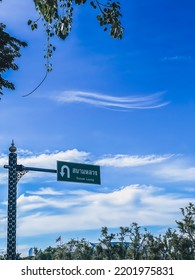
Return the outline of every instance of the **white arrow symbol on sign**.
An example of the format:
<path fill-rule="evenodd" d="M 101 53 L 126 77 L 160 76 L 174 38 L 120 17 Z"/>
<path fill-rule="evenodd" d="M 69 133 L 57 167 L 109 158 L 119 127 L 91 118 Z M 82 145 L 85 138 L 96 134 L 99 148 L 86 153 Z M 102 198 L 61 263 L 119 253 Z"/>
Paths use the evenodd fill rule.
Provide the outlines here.
<path fill-rule="evenodd" d="M 60 173 L 62 177 L 63 177 L 65 173 L 64 171 L 66 168 L 67 178 L 70 178 L 70 169 L 67 165 L 63 165 L 61 168 L 61 169 Z"/>

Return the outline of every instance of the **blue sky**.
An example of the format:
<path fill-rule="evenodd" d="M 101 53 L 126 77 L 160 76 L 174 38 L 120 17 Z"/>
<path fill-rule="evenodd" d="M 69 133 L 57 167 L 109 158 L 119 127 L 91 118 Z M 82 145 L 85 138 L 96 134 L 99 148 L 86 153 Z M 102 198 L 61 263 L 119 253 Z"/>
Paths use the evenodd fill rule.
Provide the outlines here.
<path fill-rule="evenodd" d="M 54 40 L 57 50 L 52 59 L 53 69 L 42 86 L 34 94 L 25 98 L 21 96 L 33 90 L 42 79 L 45 73 L 43 51 L 46 39 L 41 27 L 36 32 L 32 32 L 26 23 L 29 18 L 37 18 L 32 1 L 22 1 L 7 0 L 0 3 L 0 18 L 7 26 L 7 30 L 29 44 L 22 52 L 22 57 L 17 60 L 19 72 L 8 72 L 5 76 L 15 83 L 17 89 L 13 92 L 6 90 L 0 102 L 0 179 L 0 249 L 6 248 L 7 184 L 7 172 L 2 165 L 7 164 L 8 150 L 13 138 L 18 149 L 18 164 L 56 169 L 56 160 L 96 164 L 101 166 L 101 185 L 95 185 L 57 182 L 55 174 L 29 172 L 18 183 L 18 194 L 17 247 L 19 252 L 27 253 L 30 247 L 44 248 L 49 245 L 55 246 L 55 238 L 61 235 L 64 242 L 72 238 L 84 238 L 95 242 L 100 235 L 101 226 L 107 226 L 114 231 L 121 226 L 127 226 L 136 221 L 142 226 L 150 228 L 157 233 L 175 225 L 175 220 L 181 218 L 179 207 L 186 207 L 189 201 L 195 203 L 195 131 L 194 127 L 195 113 L 195 21 L 194 14 L 195 4 L 193 0 L 179 1 L 173 0 L 121 1 L 125 33 L 123 41 L 114 40 L 98 26 L 95 12 L 88 6 L 79 7 L 75 14 L 72 33 L 66 41 Z"/>

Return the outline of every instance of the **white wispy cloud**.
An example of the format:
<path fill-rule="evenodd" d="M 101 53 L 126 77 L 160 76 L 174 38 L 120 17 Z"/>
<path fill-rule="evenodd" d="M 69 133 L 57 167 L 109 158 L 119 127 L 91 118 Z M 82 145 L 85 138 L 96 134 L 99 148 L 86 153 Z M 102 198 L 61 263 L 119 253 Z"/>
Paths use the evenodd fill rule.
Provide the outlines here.
<path fill-rule="evenodd" d="M 84 161 L 88 158 L 89 154 L 89 153 L 84 151 L 80 151 L 76 149 L 71 149 L 73 150 L 62 151 L 58 151 L 47 153 L 34 154 L 30 156 L 27 156 L 25 152 L 23 156 L 21 153 L 20 153 L 18 157 L 18 162 L 21 162 L 23 165 L 28 166 L 42 167 L 49 168 L 55 168 L 56 166 L 56 161 L 76 161 L 74 162 Z"/>
<path fill-rule="evenodd" d="M 46 187 L 41 187 L 39 190 L 35 191 L 26 191 L 27 194 L 40 195 L 62 195 L 65 193 L 62 191 L 57 191 L 52 188 L 48 187 L 44 188 Z"/>
<path fill-rule="evenodd" d="M 179 218 L 180 213 L 179 209 L 187 205 L 190 201 L 195 202 L 194 198 L 190 197 L 185 198 L 180 194 L 164 194 L 160 189 L 153 186 L 139 185 L 130 185 L 108 193 L 98 193 L 90 191 L 70 192 L 68 197 L 60 198 L 60 200 L 55 197 L 51 199 L 38 196 L 36 197 L 32 196 L 26 197 L 23 194 L 20 198 L 20 207 L 18 211 L 19 216 L 18 221 L 18 236 L 32 236 L 49 233 L 77 230 L 99 229 L 103 226 L 114 227 L 127 226 L 134 222 L 138 222 L 141 226 L 154 225 L 171 225 L 175 224 L 175 219 Z M 36 214 L 30 212 L 26 212 L 29 202 L 32 208 L 33 204 L 37 207 Z M 60 209 L 60 213 L 52 210 L 51 206 Z M 50 207 L 48 212 L 43 211 L 43 208 L 47 206 Z"/>
<path fill-rule="evenodd" d="M 118 155 L 111 156 L 107 155 L 100 159 L 95 161 L 96 164 L 104 166 L 123 167 L 133 167 L 146 165 L 164 162 L 174 156 L 172 155 L 163 155 L 165 156 L 149 155 L 144 156 L 136 155 L 132 155 L 116 154 Z"/>
<path fill-rule="evenodd" d="M 0 238 L 5 237 L 6 233 L 7 221 L 6 213 L 0 209 Z"/>
<path fill-rule="evenodd" d="M 111 168 L 110 173 L 112 168 L 118 168 L 119 178 L 121 178 L 120 169 L 131 167 L 132 172 L 134 167 L 140 175 L 144 174 L 150 177 L 154 177 L 169 181 L 177 182 L 182 181 L 195 181 L 195 168 L 193 164 L 184 157 L 180 155 L 169 154 L 159 155 L 152 154 L 146 155 L 113 154 L 103 155 L 96 159 L 88 152 L 75 149 L 64 151 L 45 151 L 41 153 L 34 153 L 28 150 L 22 150 L 18 149 L 18 163 L 28 167 L 36 167 L 52 169 L 57 169 L 57 161 L 61 161 L 78 162 L 94 164 Z M 53 174 L 41 172 L 28 172 L 20 181 L 20 183 L 25 183 L 30 182 L 35 179 L 47 178 L 47 182 L 53 182 Z M 2 153 L 0 156 L 0 172 L 1 178 L 0 183 L 1 185 L 7 183 L 8 177 L 7 170 L 3 168 L 3 164 L 8 164 L 8 156 Z M 56 194 L 53 189 L 48 187 L 47 189 L 42 188 L 38 193 L 34 191 L 34 194 L 44 195 L 45 194 Z M 148 167 L 143 169 L 142 166 Z M 33 194 L 32 190 L 31 194 Z"/>
<path fill-rule="evenodd" d="M 7 164 L 8 160 L 8 155 L 4 154 L 5 153 L 0 153 L 0 166 L 4 166 L 2 165 Z"/>
<path fill-rule="evenodd" d="M 175 162 L 176 163 L 166 165 L 161 167 L 160 169 L 154 170 L 154 175 L 155 175 L 162 179 L 170 181 L 177 182 L 181 181 L 182 182 L 186 181 L 187 182 L 191 181 L 195 181 L 195 167 L 186 166 L 185 164 L 179 164 L 179 165 Z"/>
<path fill-rule="evenodd" d="M 182 60 L 185 61 L 190 60 L 193 58 L 191 56 L 187 56 L 177 55 L 175 56 L 167 56 L 162 58 L 162 61 L 178 61 Z"/>
<path fill-rule="evenodd" d="M 163 93 L 158 93 L 146 96 L 115 96 L 98 93 L 82 91 L 64 91 L 60 93 L 55 95 L 54 99 L 59 102 L 62 103 L 85 103 L 94 106 L 102 107 L 112 109 L 120 110 L 139 109 L 150 109 L 159 108 L 167 105 L 168 103 L 169 102 L 164 102 L 162 101 L 162 97 Z"/>
<path fill-rule="evenodd" d="M 169 154 L 165 155 L 144 155 L 146 156 L 138 155 L 132 155 L 119 154 L 115 155 L 105 155 L 95 161 L 95 164 L 102 166 L 107 166 L 111 168 L 113 167 L 122 168 L 131 167 L 131 171 L 135 167 L 140 169 L 137 169 L 140 175 L 144 174 L 148 176 L 158 178 L 168 182 L 195 182 L 195 167 L 193 163 L 184 157 L 180 155 Z M 145 165 L 145 168 L 138 168 Z"/>
<path fill-rule="evenodd" d="M 25 149 L 18 148 L 17 150 L 17 154 L 23 156 L 21 157 L 28 156 L 33 156 L 33 152 L 29 150 Z"/>
<path fill-rule="evenodd" d="M 29 211 L 35 210 L 38 211 L 38 209 L 42 209 L 47 207 L 47 209 L 50 208 L 63 209 L 75 206 L 76 202 L 75 201 L 73 202 L 67 199 L 49 198 L 37 195 L 27 195 L 23 194 L 19 196 L 17 200 L 18 210 L 21 213 L 25 213 Z"/>

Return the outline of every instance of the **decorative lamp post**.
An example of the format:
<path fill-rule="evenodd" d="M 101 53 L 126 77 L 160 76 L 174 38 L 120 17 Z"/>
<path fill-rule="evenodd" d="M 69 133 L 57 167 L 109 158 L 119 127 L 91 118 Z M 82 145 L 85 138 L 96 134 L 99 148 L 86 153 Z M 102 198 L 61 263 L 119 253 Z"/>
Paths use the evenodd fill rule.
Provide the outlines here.
<path fill-rule="evenodd" d="M 17 193 L 17 156 L 16 152 L 17 148 L 15 146 L 13 140 L 11 146 L 9 149 L 10 153 L 9 154 L 9 165 L 8 186 L 8 211 L 7 232 L 7 259 L 10 260 L 15 260 L 16 258 L 16 213 L 17 205 L 16 207 Z"/>

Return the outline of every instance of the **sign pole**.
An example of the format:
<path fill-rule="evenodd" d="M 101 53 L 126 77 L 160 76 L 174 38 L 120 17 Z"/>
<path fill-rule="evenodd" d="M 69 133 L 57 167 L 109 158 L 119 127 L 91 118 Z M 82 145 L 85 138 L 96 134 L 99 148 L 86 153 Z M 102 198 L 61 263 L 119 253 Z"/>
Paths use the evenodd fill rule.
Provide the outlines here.
<path fill-rule="evenodd" d="M 10 153 L 9 154 L 9 167 L 8 188 L 8 210 L 7 231 L 7 259 L 10 260 L 15 260 L 16 258 L 16 212 L 17 206 L 16 208 L 17 190 L 17 154 L 15 153 L 17 149 L 15 148 L 13 140 L 11 146 L 9 149 Z"/>
<path fill-rule="evenodd" d="M 101 184 L 100 179 L 100 167 L 95 165 L 84 164 L 58 161 L 57 164 L 57 169 L 49 169 L 33 167 L 28 167 L 21 165 L 17 165 L 17 152 L 16 154 L 17 149 L 14 144 L 13 140 L 9 149 L 10 153 L 9 154 L 9 165 L 4 165 L 4 169 L 5 168 L 9 169 L 8 174 L 8 206 L 7 229 L 7 260 L 14 260 L 17 258 L 16 251 L 16 227 L 17 193 L 17 184 L 21 177 L 30 171 L 46 172 L 53 173 L 57 173 L 57 177 L 58 181 L 65 181 L 83 183 L 97 184 Z"/>

